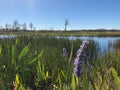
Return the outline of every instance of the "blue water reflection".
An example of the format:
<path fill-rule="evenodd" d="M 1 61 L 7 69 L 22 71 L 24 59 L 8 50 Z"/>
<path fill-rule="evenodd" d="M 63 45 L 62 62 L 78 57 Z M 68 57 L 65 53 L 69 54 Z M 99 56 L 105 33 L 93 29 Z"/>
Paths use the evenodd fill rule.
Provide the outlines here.
<path fill-rule="evenodd" d="M 0 35 L 0 39 L 9 38 L 14 38 L 18 36 L 13 35 Z"/>
<path fill-rule="evenodd" d="M 100 51 L 101 53 L 109 51 L 113 51 L 114 49 L 114 43 L 118 40 L 120 40 L 120 37 L 98 37 L 94 36 L 96 37 L 81 36 L 77 37 L 79 36 L 66 36 L 68 37 L 64 36 L 56 36 L 56 38 L 65 38 L 63 39 L 67 38 L 66 39 L 74 40 L 78 39 L 85 40 L 94 40 L 99 46 Z"/>

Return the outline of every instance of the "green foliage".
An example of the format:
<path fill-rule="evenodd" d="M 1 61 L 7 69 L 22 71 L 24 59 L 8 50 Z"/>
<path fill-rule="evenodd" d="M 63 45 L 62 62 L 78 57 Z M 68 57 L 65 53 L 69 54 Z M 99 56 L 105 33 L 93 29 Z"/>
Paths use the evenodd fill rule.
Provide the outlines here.
<path fill-rule="evenodd" d="M 47 79 L 46 78 L 44 71 L 44 63 L 43 65 L 39 59 L 37 61 L 36 71 L 37 69 L 37 78 L 40 82 Z"/>
<path fill-rule="evenodd" d="M 71 86 L 72 90 L 75 90 L 76 86 L 75 81 L 74 73 L 72 73 L 72 77 Z"/>
<path fill-rule="evenodd" d="M 87 73 L 85 72 L 83 73 L 82 82 L 82 90 L 88 90 L 88 78 L 87 80 L 88 76 L 87 78 Z"/>
<path fill-rule="evenodd" d="M 29 47 L 27 46 L 25 46 L 20 53 L 20 54 L 18 58 L 19 62 L 20 62 L 23 57 L 28 53 Z"/>
<path fill-rule="evenodd" d="M 48 90 L 52 89 L 67 90 L 111 90 L 116 89 L 114 90 L 119 90 L 120 80 L 119 81 L 120 69 L 120 56 L 115 53 L 110 54 L 108 52 L 104 58 L 101 56 L 97 56 L 96 45 L 97 45 L 94 41 L 90 41 L 89 49 L 87 53 L 88 57 L 86 58 L 88 59 L 85 63 L 85 68 L 80 78 L 75 77 L 73 73 L 73 69 L 74 65 L 73 66 L 74 59 L 76 55 L 76 52 L 81 43 L 81 40 L 70 40 L 62 38 L 58 39 L 53 37 L 41 37 L 37 36 L 29 37 L 23 36 L 25 37 L 19 37 L 15 38 L 7 39 L 0 40 L 0 73 L 1 71 L 0 75 L 0 88 L 4 90 L 8 90 L 9 88 L 10 90 L 13 85 L 13 81 L 14 83 L 15 81 L 19 88 L 17 89 L 22 90 L 23 90 L 29 86 L 30 87 L 35 89 Z M 62 50 L 64 46 L 66 48 L 68 52 L 68 56 L 66 57 L 62 57 Z"/>
<path fill-rule="evenodd" d="M 32 60 L 29 61 L 28 64 L 31 64 L 41 57 L 41 55 L 42 55 L 44 50 L 42 50 L 40 54 L 39 52 L 39 55 Z"/>
<path fill-rule="evenodd" d="M 0 43 L 0 56 L 2 53 L 2 45 Z"/>
<path fill-rule="evenodd" d="M 116 70 L 112 67 L 111 66 L 112 76 L 113 74 L 113 78 L 114 82 L 113 80 L 114 84 L 114 89 L 116 90 L 120 90 L 120 79 L 118 75 L 117 74 Z"/>

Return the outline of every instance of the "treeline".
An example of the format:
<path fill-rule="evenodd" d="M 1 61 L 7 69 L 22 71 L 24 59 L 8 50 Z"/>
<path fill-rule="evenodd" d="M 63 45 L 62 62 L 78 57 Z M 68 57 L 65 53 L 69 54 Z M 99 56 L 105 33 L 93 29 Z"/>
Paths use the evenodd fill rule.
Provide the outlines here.
<path fill-rule="evenodd" d="M 4 26 L 0 26 L 0 31 L 35 31 L 36 29 L 36 28 L 31 21 L 29 24 L 25 23 L 20 24 L 22 23 L 20 23 L 16 20 L 14 20 L 12 24 L 6 23 Z M 106 29 L 102 28 L 98 29 L 80 29 L 82 30 L 76 29 L 68 30 L 67 27 L 69 24 L 69 22 L 67 18 L 64 23 L 64 30 L 56 30 L 52 28 L 46 29 L 40 29 L 36 31 L 38 31 L 47 32 L 45 31 L 50 32 L 60 32 L 58 31 L 62 32 L 60 31 L 65 32 L 120 32 L 120 29 Z"/>
<path fill-rule="evenodd" d="M 30 30 L 36 30 L 36 28 L 34 27 L 32 22 L 30 22 L 27 26 L 27 23 L 22 23 L 24 24 L 19 23 L 16 19 L 15 21 L 14 19 L 13 24 L 6 23 L 4 26 L 0 26 L 0 30 L 3 31 L 9 31 L 10 30 L 14 31 L 25 30 L 23 31 Z"/>

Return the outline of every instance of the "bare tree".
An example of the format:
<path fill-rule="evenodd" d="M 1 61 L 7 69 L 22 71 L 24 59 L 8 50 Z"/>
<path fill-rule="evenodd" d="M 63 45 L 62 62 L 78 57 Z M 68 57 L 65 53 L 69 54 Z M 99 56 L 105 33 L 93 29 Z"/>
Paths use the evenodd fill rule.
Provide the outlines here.
<path fill-rule="evenodd" d="M 64 30 L 66 31 L 67 29 L 68 23 L 69 25 L 68 19 L 65 19 L 65 24 L 64 22 L 65 28 Z"/>
<path fill-rule="evenodd" d="M 19 25 L 17 20 L 16 19 L 13 23 L 13 30 L 18 30 L 19 26 Z"/>
<path fill-rule="evenodd" d="M 33 28 L 33 24 L 31 23 L 30 22 L 29 26 L 32 31 Z"/>
<path fill-rule="evenodd" d="M 22 29 L 25 30 L 26 30 L 27 26 L 25 22 L 22 26 Z"/>
<path fill-rule="evenodd" d="M 11 30 L 11 26 L 12 25 L 8 24 L 8 30 Z"/>
<path fill-rule="evenodd" d="M 22 26 L 22 25 L 18 23 L 18 25 L 17 30 L 21 30 Z"/>
<path fill-rule="evenodd" d="M 7 31 L 9 26 L 7 22 L 5 25 L 5 28 Z"/>

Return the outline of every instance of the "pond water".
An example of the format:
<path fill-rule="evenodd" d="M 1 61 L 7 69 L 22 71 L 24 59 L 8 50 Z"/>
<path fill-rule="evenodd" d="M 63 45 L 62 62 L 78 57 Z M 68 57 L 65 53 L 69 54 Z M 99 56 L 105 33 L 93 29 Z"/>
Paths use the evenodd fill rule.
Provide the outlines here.
<path fill-rule="evenodd" d="M 115 44 L 118 40 L 120 44 L 120 37 L 101 37 L 93 36 L 95 37 L 83 36 L 55 36 L 55 38 L 62 38 L 72 40 L 80 39 L 81 40 L 91 40 L 95 41 L 95 44 L 96 42 L 99 48 L 99 52 L 100 50 L 99 54 L 100 53 L 111 51 L 114 51 L 116 47 L 115 48 Z M 14 38 L 18 36 L 14 35 L 0 35 L 0 39 L 10 38 Z"/>
<path fill-rule="evenodd" d="M 0 39 L 9 38 L 13 38 L 17 36 L 13 35 L 0 35 Z"/>
<path fill-rule="evenodd" d="M 61 38 L 73 40 L 79 39 L 84 40 L 94 40 L 96 44 L 97 42 L 99 49 L 100 53 L 107 52 L 107 51 L 111 51 L 115 50 L 115 43 L 119 40 L 120 42 L 120 37 L 98 37 L 94 36 L 96 37 L 81 36 L 77 37 L 79 36 L 56 36 L 56 38 Z"/>

